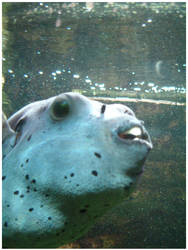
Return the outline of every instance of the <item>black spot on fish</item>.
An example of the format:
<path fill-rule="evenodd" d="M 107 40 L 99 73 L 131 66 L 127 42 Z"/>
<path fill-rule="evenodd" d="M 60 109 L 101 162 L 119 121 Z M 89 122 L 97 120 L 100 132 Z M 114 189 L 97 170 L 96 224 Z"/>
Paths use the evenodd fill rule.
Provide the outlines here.
<path fill-rule="evenodd" d="M 76 184 L 76 186 L 79 186 L 79 184 Z"/>
<path fill-rule="evenodd" d="M 53 218 L 49 217 L 48 216 L 48 220 L 51 220 Z"/>
<path fill-rule="evenodd" d="M 7 156 L 4 154 L 3 157 L 3 159 Z"/>
<path fill-rule="evenodd" d="M 131 116 L 133 116 L 132 112 L 130 112 L 130 111 L 126 109 L 124 112 L 125 113 L 126 113 Z"/>
<path fill-rule="evenodd" d="M 82 209 L 81 208 L 80 213 L 84 213 L 87 212 L 87 209 Z"/>
<path fill-rule="evenodd" d="M 67 179 L 67 176 L 64 176 L 65 179 Z"/>
<path fill-rule="evenodd" d="M 36 183 L 36 180 L 34 179 L 30 182 L 32 183 Z"/>
<path fill-rule="evenodd" d="M 24 197 L 23 193 L 21 196 L 20 194 L 20 198 L 23 198 Z"/>
<path fill-rule="evenodd" d="M 4 224 L 4 227 L 8 227 L 8 223 L 6 221 Z"/>
<path fill-rule="evenodd" d="M 49 194 L 45 194 L 45 197 L 49 197 Z"/>
<path fill-rule="evenodd" d="M 98 172 L 94 170 L 93 169 L 92 174 L 95 176 L 99 175 L 98 174 Z"/>
<path fill-rule="evenodd" d="M 101 155 L 98 153 L 96 152 L 94 153 L 96 157 L 101 158 Z"/>
<path fill-rule="evenodd" d="M 74 173 L 71 173 L 70 176 L 73 177 L 74 175 Z"/>
<path fill-rule="evenodd" d="M 26 175 L 25 178 L 27 181 L 29 179 L 29 175 Z"/>
<path fill-rule="evenodd" d="M 30 207 L 29 212 L 31 212 L 35 209 L 33 208 L 31 208 Z"/>
<path fill-rule="evenodd" d="M 44 206 L 42 205 L 39 207 L 42 208 Z"/>
<path fill-rule="evenodd" d="M 30 191 L 30 186 L 27 186 L 27 191 L 25 192 L 29 193 Z"/>
<path fill-rule="evenodd" d="M 6 178 L 6 176 L 2 176 L 2 180 L 5 180 Z"/>
<path fill-rule="evenodd" d="M 31 134 L 27 139 L 27 141 L 31 141 L 30 140 L 32 136 Z"/>
<path fill-rule="evenodd" d="M 14 194 L 17 195 L 19 194 L 19 191 L 15 191 Z"/>
<path fill-rule="evenodd" d="M 33 191 L 36 192 L 37 192 L 37 189 L 35 187 Z"/>
<path fill-rule="evenodd" d="M 9 203 L 7 206 L 8 207 L 10 207 Z"/>
<path fill-rule="evenodd" d="M 23 164 L 21 164 L 20 167 L 23 167 Z"/>
<path fill-rule="evenodd" d="M 104 103 L 101 108 L 101 114 L 103 114 L 105 112 L 106 106 Z"/>
<path fill-rule="evenodd" d="M 26 163 L 30 162 L 29 161 L 29 159 L 26 159 Z"/>

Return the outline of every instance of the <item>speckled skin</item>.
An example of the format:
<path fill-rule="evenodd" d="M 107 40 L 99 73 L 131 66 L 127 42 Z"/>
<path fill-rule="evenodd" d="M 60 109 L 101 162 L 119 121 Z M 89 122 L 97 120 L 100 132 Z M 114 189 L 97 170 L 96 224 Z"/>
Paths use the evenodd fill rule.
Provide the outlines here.
<path fill-rule="evenodd" d="M 129 174 L 130 171 L 141 172 L 141 166 L 152 146 L 149 137 L 147 141 L 141 140 L 124 140 L 118 137 L 118 131 L 128 129 L 136 125 L 141 127 L 146 132 L 142 124 L 128 107 L 119 104 L 107 105 L 89 99 L 81 95 L 73 93 L 66 93 L 58 96 L 58 98 L 64 98 L 69 102 L 70 112 L 66 117 L 59 121 L 54 121 L 50 115 L 50 108 L 57 97 L 53 97 L 46 100 L 33 103 L 26 106 L 11 117 L 8 121 L 11 128 L 17 131 L 4 139 L 3 147 L 3 246 L 10 248 L 54 248 L 78 238 L 94 224 L 97 218 L 101 216 L 108 210 L 121 202 L 127 197 L 140 174 Z"/>

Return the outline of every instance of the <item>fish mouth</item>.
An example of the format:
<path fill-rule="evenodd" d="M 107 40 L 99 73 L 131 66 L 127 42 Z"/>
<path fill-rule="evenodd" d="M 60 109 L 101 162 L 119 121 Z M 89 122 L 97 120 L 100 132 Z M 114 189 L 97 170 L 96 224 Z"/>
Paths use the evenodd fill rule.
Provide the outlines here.
<path fill-rule="evenodd" d="M 152 149 L 152 143 L 150 137 L 148 133 L 143 126 L 136 125 L 129 128 L 128 129 L 126 128 L 120 127 L 117 132 L 118 137 L 122 142 L 129 143 L 137 143 L 144 144 L 149 148 L 147 149 Z"/>
<path fill-rule="evenodd" d="M 135 167 L 130 168 L 127 172 L 126 170 L 126 175 L 127 175 L 133 179 L 135 179 L 135 180 L 143 174 L 144 170 L 144 163 L 150 150 L 153 148 L 152 143 L 149 135 L 144 126 L 140 125 L 134 125 L 130 128 L 120 127 L 117 132 L 118 139 L 122 142 L 128 145 L 136 145 L 147 148 L 143 156 L 143 158 L 135 162 Z"/>

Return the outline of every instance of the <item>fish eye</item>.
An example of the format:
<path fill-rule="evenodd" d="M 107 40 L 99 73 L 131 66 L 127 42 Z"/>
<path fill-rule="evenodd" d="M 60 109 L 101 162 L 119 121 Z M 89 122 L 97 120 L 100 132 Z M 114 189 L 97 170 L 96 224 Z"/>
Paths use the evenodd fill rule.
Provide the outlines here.
<path fill-rule="evenodd" d="M 50 109 L 50 115 L 52 119 L 57 121 L 60 120 L 61 120 L 67 116 L 70 110 L 70 106 L 68 102 L 65 98 L 57 98 L 53 103 Z"/>

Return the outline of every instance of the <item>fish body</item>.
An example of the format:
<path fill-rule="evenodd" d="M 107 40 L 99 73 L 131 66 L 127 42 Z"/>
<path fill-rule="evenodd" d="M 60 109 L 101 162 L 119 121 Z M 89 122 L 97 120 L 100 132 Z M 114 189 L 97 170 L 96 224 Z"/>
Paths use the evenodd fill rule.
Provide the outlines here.
<path fill-rule="evenodd" d="M 34 102 L 26 106 L 17 112 L 4 123 L 5 134 L 3 142 L 3 247 L 12 248 L 54 248 L 73 241 L 81 236 L 94 224 L 96 220 L 110 209 L 123 201 L 130 194 L 143 170 L 143 164 L 152 146 L 151 140 L 142 122 L 136 118 L 132 110 L 126 106 L 119 104 L 105 105 L 99 102 L 91 100 L 79 94 L 73 93 L 64 93 L 46 100 Z"/>

